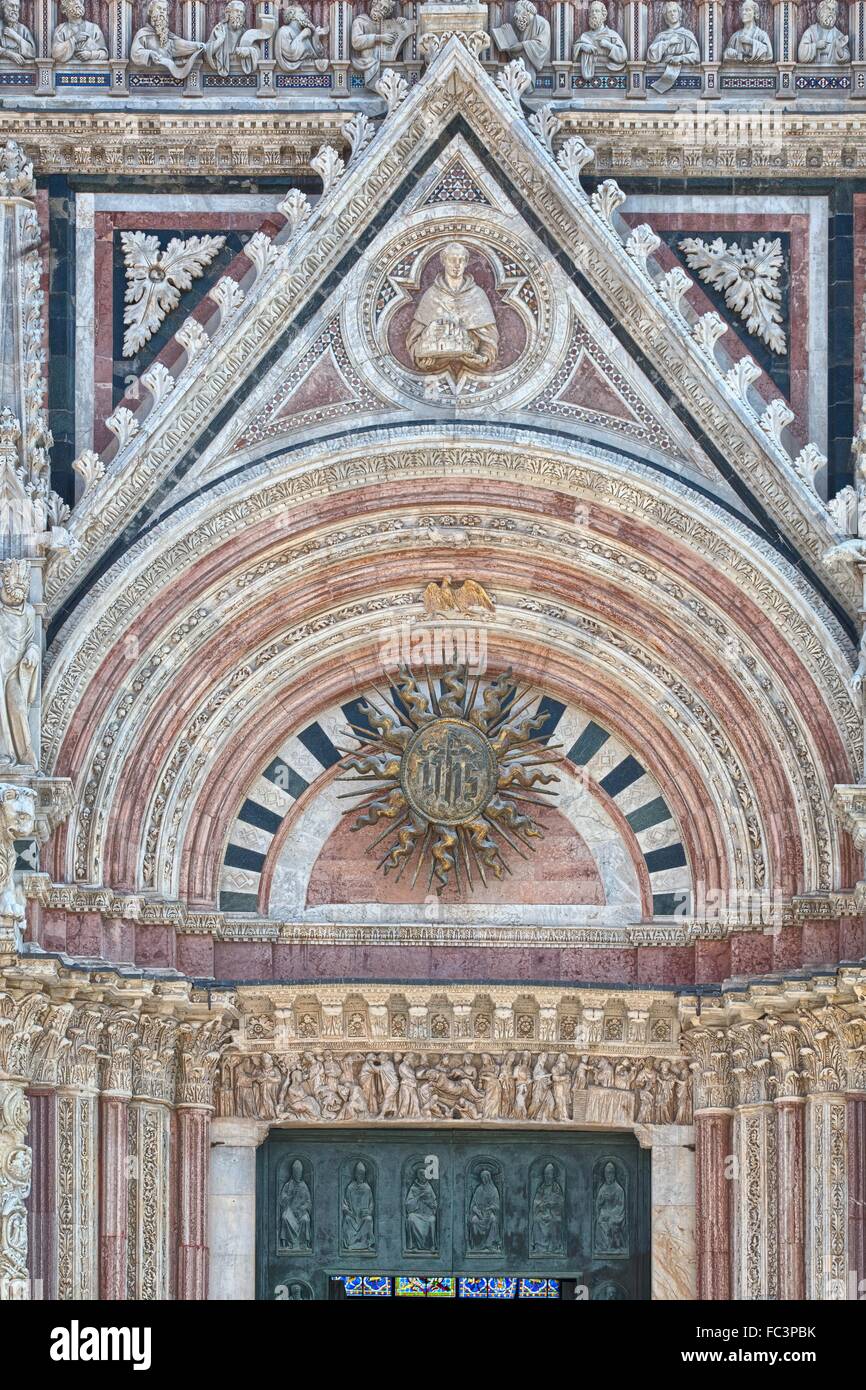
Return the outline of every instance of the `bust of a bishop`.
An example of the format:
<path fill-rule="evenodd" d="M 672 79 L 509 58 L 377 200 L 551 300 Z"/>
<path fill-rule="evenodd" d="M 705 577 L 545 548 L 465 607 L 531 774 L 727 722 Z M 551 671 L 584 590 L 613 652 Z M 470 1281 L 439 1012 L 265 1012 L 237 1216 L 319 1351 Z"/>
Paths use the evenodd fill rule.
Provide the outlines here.
<path fill-rule="evenodd" d="M 420 298 L 406 336 L 406 346 L 416 366 L 423 371 L 441 371 L 453 367 L 483 369 L 492 366 L 498 354 L 498 331 L 492 306 L 486 293 L 466 271 L 470 255 L 463 243 L 453 242 L 446 245 L 441 254 L 441 272 Z"/>

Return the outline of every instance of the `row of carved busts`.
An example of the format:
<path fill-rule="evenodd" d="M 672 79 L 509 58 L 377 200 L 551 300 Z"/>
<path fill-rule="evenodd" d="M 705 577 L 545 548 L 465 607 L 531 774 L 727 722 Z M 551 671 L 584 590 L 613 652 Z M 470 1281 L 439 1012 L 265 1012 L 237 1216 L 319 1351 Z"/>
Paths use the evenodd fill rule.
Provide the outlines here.
<path fill-rule="evenodd" d="M 128 59 L 137 66 L 159 68 L 180 80 L 200 61 L 222 77 L 233 71 L 253 74 L 261 61 L 264 43 L 272 42 L 276 66 L 288 72 L 307 65 L 323 72 L 330 64 L 325 45 L 329 27 L 316 24 L 301 4 L 283 5 L 280 16 L 262 16 L 253 28 L 248 24 L 246 0 L 229 0 L 205 42 L 185 39 L 171 30 L 169 0 L 146 0 L 143 23 L 133 35 Z M 369 12 L 355 15 L 351 31 L 352 63 L 369 88 L 375 84 L 385 63 L 397 61 L 408 38 L 415 32 L 416 24 L 395 13 L 395 0 L 371 0 Z M 492 32 L 496 48 L 502 56 L 521 59 L 532 76 L 551 60 L 551 26 L 530 0 L 518 0 L 511 21 Z M 646 52 L 649 63 L 665 64 L 665 71 L 652 86 L 662 94 L 673 86 L 681 68 L 702 61 L 697 36 L 683 24 L 683 10 L 677 0 L 671 0 L 663 9 L 664 26 L 653 37 Z M 608 9 L 602 0 L 591 0 L 587 28 L 574 43 L 573 58 L 585 80 L 593 79 L 597 69 L 616 72 L 626 67 L 627 53 L 623 36 L 608 24 Z M 108 47 L 100 27 L 86 18 L 85 0 L 59 0 L 63 19 L 51 37 L 51 58 L 60 63 L 90 63 L 108 60 Z M 838 0 L 819 0 L 816 22 L 807 28 L 799 41 L 798 62 L 832 67 L 850 61 L 849 37 L 838 28 Z M 774 62 L 771 38 L 760 26 L 757 0 L 744 0 L 740 7 L 741 27 L 729 36 L 722 61 L 754 64 Z M 20 67 L 35 61 L 37 50 L 33 33 L 21 20 L 21 0 L 0 0 L 0 61 Z"/>

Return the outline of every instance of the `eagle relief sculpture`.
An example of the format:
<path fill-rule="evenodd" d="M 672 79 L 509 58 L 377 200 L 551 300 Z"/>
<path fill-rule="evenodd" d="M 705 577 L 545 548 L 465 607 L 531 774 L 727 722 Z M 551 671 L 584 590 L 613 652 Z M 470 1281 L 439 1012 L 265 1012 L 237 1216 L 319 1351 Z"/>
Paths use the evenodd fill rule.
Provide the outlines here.
<path fill-rule="evenodd" d="M 498 356 L 499 336 L 493 308 L 486 292 L 466 270 L 470 253 L 462 243 L 450 242 L 441 251 L 441 271 L 421 296 L 406 335 L 406 347 L 416 367 L 425 372 L 465 369 L 483 370 L 492 366 Z"/>
<path fill-rule="evenodd" d="M 495 612 L 495 607 L 485 589 L 478 583 L 470 579 L 464 580 L 452 589 L 450 576 L 446 576 L 441 583 L 432 582 L 425 587 L 423 594 L 424 614 L 428 618 L 441 614 L 464 614 L 469 615 Z"/>

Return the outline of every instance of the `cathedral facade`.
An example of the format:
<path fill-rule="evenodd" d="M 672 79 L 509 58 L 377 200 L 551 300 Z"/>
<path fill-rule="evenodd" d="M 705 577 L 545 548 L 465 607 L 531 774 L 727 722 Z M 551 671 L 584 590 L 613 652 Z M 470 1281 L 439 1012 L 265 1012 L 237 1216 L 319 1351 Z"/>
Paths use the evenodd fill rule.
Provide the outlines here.
<path fill-rule="evenodd" d="M 184 0 L 0 0 L 0 1299 L 303 1300 L 398 1297 L 845 1301 L 866 1297 L 866 782 L 864 770 L 866 483 L 863 340 L 866 263 L 866 0 L 633 0 L 446 4 Z"/>

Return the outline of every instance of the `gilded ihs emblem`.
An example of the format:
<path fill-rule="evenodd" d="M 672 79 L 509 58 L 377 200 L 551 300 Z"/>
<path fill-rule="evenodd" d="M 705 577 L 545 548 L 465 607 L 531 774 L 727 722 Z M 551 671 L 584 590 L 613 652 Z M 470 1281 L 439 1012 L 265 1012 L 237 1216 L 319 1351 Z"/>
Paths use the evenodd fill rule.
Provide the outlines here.
<path fill-rule="evenodd" d="M 510 872 L 507 860 L 514 854 L 526 857 L 543 833 L 531 808 L 553 804 L 559 779 L 553 768 L 562 754 L 537 737 L 549 715 L 527 713 L 538 693 L 516 685 L 510 669 L 485 683 L 480 676 L 470 678 L 465 667 L 452 666 L 436 677 L 427 672 L 423 681 L 403 665 L 390 692 L 376 690 L 381 706 L 364 700 L 359 707 L 372 733 L 355 726 L 352 731 L 361 747 L 344 758 L 342 778 L 367 784 L 348 796 L 366 798 L 347 812 L 356 816 L 352 831 L 387 823 L 369 848 L 379 851 L 378 866 L 401 877 L 411 871 L 413 888 L 422 874 L 439 894 L 452 880 L 460 892 L 472 892 L 476 885 Z"/>

